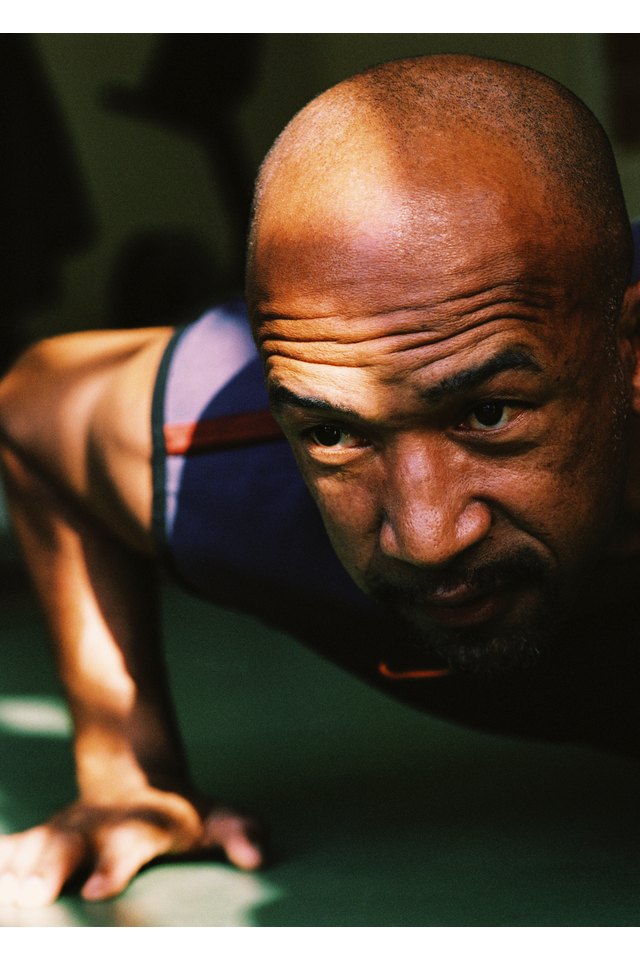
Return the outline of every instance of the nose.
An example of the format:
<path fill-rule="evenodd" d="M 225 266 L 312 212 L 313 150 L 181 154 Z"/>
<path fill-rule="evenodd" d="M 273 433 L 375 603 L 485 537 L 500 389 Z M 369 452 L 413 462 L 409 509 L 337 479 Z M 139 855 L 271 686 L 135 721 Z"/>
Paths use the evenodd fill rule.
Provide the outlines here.
<path fill-rule="evenodd" d="M 482 541 L 489 531 L 492 521 L 490 506 L 475 494 L 473 473 L 463 456 L 452 455 L 443 443 L 431 444 L 420 437 L 417 441 L 400 444 L 390 455 L 390 462 L 386 471 L 383 515 L 379 538 L 381 550 L 386 556 L 417 566 L 434 567 L 445 566 L 466 550 Z"/>

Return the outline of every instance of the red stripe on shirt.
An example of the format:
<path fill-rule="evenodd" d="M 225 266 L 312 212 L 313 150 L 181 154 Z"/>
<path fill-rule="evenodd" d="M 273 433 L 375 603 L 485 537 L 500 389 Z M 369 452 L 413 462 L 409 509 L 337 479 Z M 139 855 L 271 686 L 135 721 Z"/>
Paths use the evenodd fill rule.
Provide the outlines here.
<path fill-rule="evenodd" d="M 267 409 L 223 416 L 212 419 L 205 419 L 195 423 L 173 424 L 165 424 L 163 429 L 166 454 L 172 456 L 182 455 L 192 452 L 229 448 L 261 442 L 278 440 L 284 438 L 281 429 Z"/>

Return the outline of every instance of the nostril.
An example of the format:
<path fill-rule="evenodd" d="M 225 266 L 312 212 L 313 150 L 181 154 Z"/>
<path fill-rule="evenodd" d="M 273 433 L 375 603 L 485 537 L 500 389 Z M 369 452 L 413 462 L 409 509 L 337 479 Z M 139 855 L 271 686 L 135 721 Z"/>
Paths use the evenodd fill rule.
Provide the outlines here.
<path fill-rule="evenodd" d="M 458 519 L 456 532 L 459 542 L 465 544 L 464 549 L 481 541 L 489 533 L 493 520 L 491 510 L 488 504 L 479 500 L 474 500 L 468 504 Z"/>
<path fill-rule="evenodd" d="M 463 552 L 484 539 L 491 527 L 492 520 L 490 508 L 480 501 L 475 501 L 456 509 L 451 503 L 439 509 L 415 503 L 409 510 L 398 502 L 393 508 L 385 511 L 382 518 L 379 537 L 380 549 L 386 556 L 418 566 L 442 566 L 448 564 Z"/>

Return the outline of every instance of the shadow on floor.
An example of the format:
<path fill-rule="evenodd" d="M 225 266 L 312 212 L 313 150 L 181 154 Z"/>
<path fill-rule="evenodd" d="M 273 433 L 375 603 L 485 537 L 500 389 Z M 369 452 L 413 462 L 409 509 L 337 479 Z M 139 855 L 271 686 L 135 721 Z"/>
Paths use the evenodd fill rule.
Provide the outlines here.
<path fill-rule="evenodd" d="M 69 893 L 47 911 L 0 912 L 0 926 L 636 926 L 638 919 L 640 864 L 639 772 L 633 762 L 583 749 L 522 742 L 473 733 L 421 715 L 382 697 L 290 641 L 239 616 L 218 611 L 168 590 L 165 617 L 169 664 L 192 764 L 201 786 L 263 818 L 269 824 L 275 853 L 272 866 L 256 875 L 244 875 L 221 863 L 162 863 L 145 870 L 124 895 L 109 903 L 89 905 Z M 4 830 L 20 829 L 42 818 L 73 795 L 73 776 L 65 714 L 48 657 L 43 629 L 27 591 L 16 590 L 3 597 L 4 613 L 0 654 L 0 817 Z"/>

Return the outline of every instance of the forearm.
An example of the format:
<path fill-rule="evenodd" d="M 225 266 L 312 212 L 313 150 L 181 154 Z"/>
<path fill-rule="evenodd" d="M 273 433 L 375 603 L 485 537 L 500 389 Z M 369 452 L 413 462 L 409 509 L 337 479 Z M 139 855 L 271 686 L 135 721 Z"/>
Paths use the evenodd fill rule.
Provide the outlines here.
<path fill-rule="evenodd" d="M 152 486 L 151 405 L 157 370 L 172 330 L 108 332 L 57 338 L 31 348 L 0 383 L 0 456 L 13 523 L 52 638 L 58 668 L 74 720 L 79 798 L 39 826 L 0 839 L 0 871 L 13 880 L 0 886 L 0 901 L 32 906 L 51 902 L 80 867 L 90 870 L 82 895 L 95 899 L 120 893 L 142 865 L 162 854 L 208 849 L 222 850 L 233 864 L 252 870 L 263 861 L 254 823 L 192 788 L 168 690 L 159 638 L 159 622 L 151 530 Z"/>
<path fill-rule="evenodd" d="M 175 789 L 188 781 L 185 761 L 172 710 L 159 643 L 157 591 L 153 560 L 122 544 L 89 514 L 14 450 L 4 449 L 2 455 L 8 500 L 15 530 L 50 630 L 59 672 L 74 720 L 76 735 L 75 746 L 79 786 L 82 796 L 98 801 L 148 785 Z"/>

